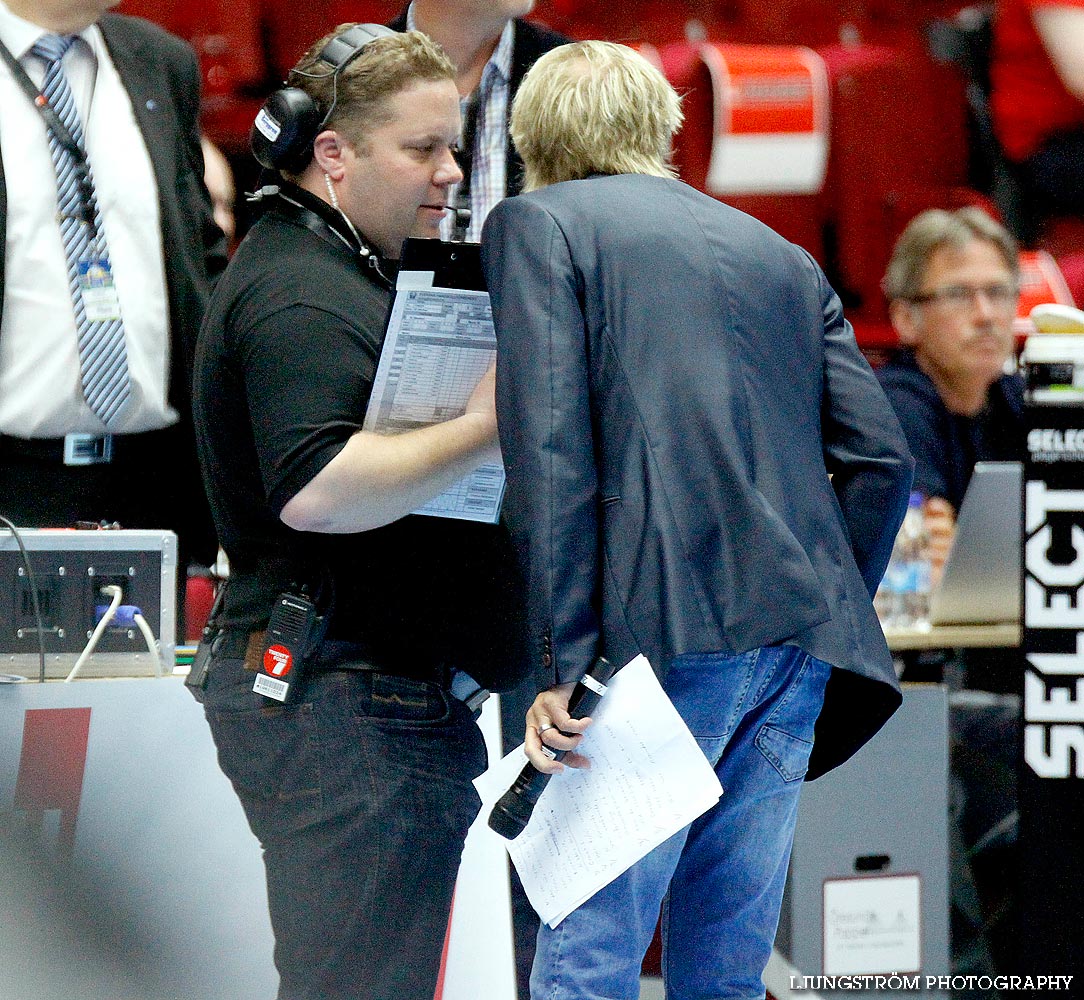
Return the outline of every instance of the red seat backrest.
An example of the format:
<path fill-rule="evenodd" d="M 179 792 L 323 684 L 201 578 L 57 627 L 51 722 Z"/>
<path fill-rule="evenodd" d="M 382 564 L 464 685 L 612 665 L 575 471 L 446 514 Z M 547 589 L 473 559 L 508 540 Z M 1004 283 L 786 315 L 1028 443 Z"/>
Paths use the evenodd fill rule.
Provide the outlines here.
<path fill-rule="evenodd" d="M 989 204 L 980 194 L 966 189 L 967 164 L 966 117 L 963 84 L 954 71 L 934 64 L 918 46 L 832 45 L 819 50 L 828 68 L 831 89 L 832 125 L 826 190 L 831 201 L 828 210 L 838 251 L 833 270 L 843 291 L 867 304 L 880 302 L 880 282 L 894 242 L 910 218 L 926 207 L 954 208 L 966 204 Z"/>

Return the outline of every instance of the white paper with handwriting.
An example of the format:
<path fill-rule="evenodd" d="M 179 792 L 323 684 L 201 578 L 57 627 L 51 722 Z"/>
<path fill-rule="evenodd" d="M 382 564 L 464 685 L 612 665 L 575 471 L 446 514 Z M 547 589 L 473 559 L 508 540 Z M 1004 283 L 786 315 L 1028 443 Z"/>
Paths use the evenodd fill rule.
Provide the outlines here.
<path fill-rule="evenodd" d="M 646 658 L 640 655 L 616 673 L 593 716 L 580 750 L 593 763 L 589 769 L 568 768 L 551 778 L 522 834 L 506 845 L 529 898 L 542 920 L 552 927 L 641 858 L 715 804 L 723 792 L 719 780 L 657 680 Z M 526 762 L 522 745 L 475 780 L 486 813 L 509 787 Z"/>

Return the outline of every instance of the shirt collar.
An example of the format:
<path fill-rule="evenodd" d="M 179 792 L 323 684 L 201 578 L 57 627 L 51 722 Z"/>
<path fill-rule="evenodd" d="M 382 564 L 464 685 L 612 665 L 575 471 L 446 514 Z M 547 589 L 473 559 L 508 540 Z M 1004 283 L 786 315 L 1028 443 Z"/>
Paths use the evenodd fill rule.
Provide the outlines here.
<path fill-rule="evenodd" d="M 12 13 L 5 2 L 0 0 L 0 40 L 17 59 L 22 59 L 43 33 L 44 29 Z"/>
<path fill-rule="evenodd" d="M 502 31 L 499 41 L 482 74 L 483 82 L 487 75 L 496 71 L 506 83 L 511 77 L 515 24 L 514 19 L 509 19 Z M 417 30 L 414 12 L 414 4 L 412 0 L 407 9 L 406 26 L 408 31 Z"/>
<path fill-rule="evenodd" d="M 26 20 L 13 13 L 4 1 L 0 0 L 0 40 L 17 59 L 21 60 L 28 52 L 46 30 L 40 26 Z M 93 24 L 76 35 L 84 39 L 95 59 L 100 59 L 104 43 L 97 24 Z"/>
<path fill-rule="evenodd" d="M 496 48 L 487 65 L 485 72 L 495 71 L 499 73 L 504 81 L 508 82 L 511 78 L 515 22 L 511 18 L 506 24 Z"/>

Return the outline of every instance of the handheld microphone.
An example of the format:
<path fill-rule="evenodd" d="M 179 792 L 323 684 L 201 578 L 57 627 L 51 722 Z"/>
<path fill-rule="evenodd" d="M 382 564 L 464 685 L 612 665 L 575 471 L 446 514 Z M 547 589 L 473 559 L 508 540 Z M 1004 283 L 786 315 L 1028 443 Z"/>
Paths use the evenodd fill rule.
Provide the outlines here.
<path fill-rule="evenodd" d="M 506 839 L 514 839 L 526 826 L 536 804 L 551 776 L 537 769 L 529 762 L 521 771 L 512 785 L 494 806 L 488 820 L 489 827 Z M 601 655 L 576 685 L 569 700 L 569 716 L 578 719 L 591 715 L 603 695 L 617 668 Z M 544 746 L 545 752 L 558 762 L 565 755 L 565 751 Z"/>

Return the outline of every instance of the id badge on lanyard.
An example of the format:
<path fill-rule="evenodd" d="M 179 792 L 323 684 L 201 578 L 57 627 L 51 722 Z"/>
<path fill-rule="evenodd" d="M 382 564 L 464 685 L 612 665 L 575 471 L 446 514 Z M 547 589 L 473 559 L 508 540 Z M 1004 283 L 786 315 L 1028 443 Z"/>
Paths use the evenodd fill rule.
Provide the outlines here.
<path fill-rule="evenodd" d="M 78 263 L 78 279 L 80 292 L 87 319 L 92 322 L 99 322 L 120 319 L 120 305 L 109 258 L 91 247 L 80 256 Z"/>

